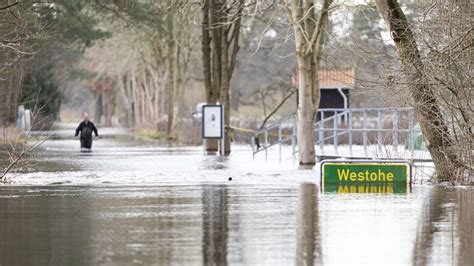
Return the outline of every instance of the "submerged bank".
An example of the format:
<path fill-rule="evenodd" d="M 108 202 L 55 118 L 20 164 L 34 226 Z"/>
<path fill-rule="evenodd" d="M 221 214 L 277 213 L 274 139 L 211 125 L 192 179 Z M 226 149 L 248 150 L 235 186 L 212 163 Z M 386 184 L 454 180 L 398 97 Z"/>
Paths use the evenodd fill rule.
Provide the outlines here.
<path fill-rule="evenodd" d="M 231 157 L 205 156 L 202 147 L 184 147 L 158 146 L 156 142 L 137 140 L 127 129 L 101 129 L 102 139 L 94 140 L 92 152 L 80 153 L 78 140 L 73 139 L 71 129 L 60 130 L 39 149 L 32 165 L 11 174 L 13 183 L 0 186 L 0 236 L 0 264 L 10 265 L 53 264 L 254 264 L 280 265 L 299 264 L 383 263 L 402 264 L 451 264 L 468 265 L 474 263 L 473 250 L 474 189 L 470 187 L 454 188 L 426 185 L 431 168 L 425 164 L 417 168 L 416 184 L 411 192 L 386 189 L 373 191 L 371 187 L 363 193 L 347 193 L 343 191 L 320 192 L 318 166 L 311 170 L 298 170 L 297 162 L 289 155 L 279 161 L 277 153 L 270 153 L 267 161 L 262 155 L 253 159 L 249 147 L 235 145 Z"/>
<path fill-rule="evenodd" d="M 92 152 L 88 153 L 80 152 L 78 140 L 72 137 L 76 124 L 60 124 L 60 128 L 48 133 L 50 138 L 30 159 L 27 165 L 18 169 L 10 174 L 12 185 L 35 185 L 68 184 L 75 185 L 126 184 L 152 185 L 169 182 L 175 183 L 200 182 L 222 180 L 226 181 L 231 176 L 235 182 L 240 182 L 240 176 L 251 176 L 256 173 L 260 174 L 259 181 L 271 183 L 279 181 L 298 182 L 310 182 L 319 183 L 319 165 L 315 166 L 311 171 L 300 171 L 295 158 L 291 154 L 291 147 L 283 146 L 281 158 L 277 146 L 269 150 L 268 160 L 262 151 L 252 159 L 252 152 L 249 146 L 244 144 L 234 144 L 232 153 L 229 157 L 223 158 L 216 156 L 204 156 L 203 146 L 180 146 L 168 141 L 159 141 L 135 137 L 137 132 L 122 128 L 100 128 L 101 139 L 94 139 Z M 421 161 L 415 164 L 413 180 L 415 184 L 427 184 L 434 171 L 433 163 Z M 0 152 L 0 167 L 6 164 L 8 155 L 3 148 Z M 42 132 L 32 132 L 33 137 L 41 137 Z M 172 175 L 172 179 L 156 177 Z M 191 175 L 195 176 L 189 179 L 184 177 Z M 340 152 L 344 153 L 343 146 Z"/>

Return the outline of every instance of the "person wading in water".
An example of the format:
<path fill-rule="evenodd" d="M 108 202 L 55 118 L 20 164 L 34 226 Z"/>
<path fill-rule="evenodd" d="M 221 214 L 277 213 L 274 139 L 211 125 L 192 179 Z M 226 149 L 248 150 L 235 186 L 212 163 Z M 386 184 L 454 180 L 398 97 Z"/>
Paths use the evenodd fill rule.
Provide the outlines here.
<path fill-rule="evenodd" d="M 80 132 L 80 138 L 81 148 L 91 149 L 92 143 L 92 132 L 94 132 L 95 136 L 98 137 L 98 133 L 97 129 L 93 123 L 88 119 L 88 113 L 84 113 L 83 117 L 83 121 L 80 123 L 75 132 L 75 137 L 79 137 L 78 136 Z"/>

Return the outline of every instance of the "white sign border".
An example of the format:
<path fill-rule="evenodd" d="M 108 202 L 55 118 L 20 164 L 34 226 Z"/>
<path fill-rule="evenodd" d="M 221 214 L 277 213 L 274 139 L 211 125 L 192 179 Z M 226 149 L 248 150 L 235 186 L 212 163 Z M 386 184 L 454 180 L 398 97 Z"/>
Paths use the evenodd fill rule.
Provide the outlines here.
<path fill-rule="evenodd" d="M 223 137 L 223 129 L 222 131 L 223 125 L 223 106 L 219 104 L 207 104 L 202 106 L 202 138 L 205 139 L 222 139 Z M 209 137 L 205 136 L 205 120 L 204 122 L 205 117 L 205 113 L 206 107 L 219 107 L 220 111 L 220 118 L 221 125 L 220 136 L 216 137 Z"/>

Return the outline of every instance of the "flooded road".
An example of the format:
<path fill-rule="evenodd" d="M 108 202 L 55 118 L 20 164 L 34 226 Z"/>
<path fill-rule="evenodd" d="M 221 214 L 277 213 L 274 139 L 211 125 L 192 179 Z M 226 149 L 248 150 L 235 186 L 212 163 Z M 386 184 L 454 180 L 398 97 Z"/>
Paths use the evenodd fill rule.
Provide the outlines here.
<path fill-rule="evenodd" d="M 197 265 L 287 265 L 340 264 L 379 265 L 383 264 L 420 265 L 474 265 L 473 227 L 474 215 L 474 190 L 470 188 L 449 189 L 422 185 L 416 185 L 411 193 L 383 194 L 344 194 L 319 192 L 318 170 L 300 170 L 290 158 L 281 162 L 259 158 L 253 160 L 249 148 L 238 145 L 230 157 L 204 156 L 201 147 L 190 148 L 170 147 L 131 139 L 126 132 L 108 129 L 102 131 L 104 138 L 94 142 L 93 153 L 80 153 L 78 141 L 69 138 L 70 131 L 57 132 L 59 136 L 47 142 L 38 153 L 38 162 L 30 167 L 12 175 L 13 184 L 0 185 L 0 265 L 161 265 L 174 264 Z"/>

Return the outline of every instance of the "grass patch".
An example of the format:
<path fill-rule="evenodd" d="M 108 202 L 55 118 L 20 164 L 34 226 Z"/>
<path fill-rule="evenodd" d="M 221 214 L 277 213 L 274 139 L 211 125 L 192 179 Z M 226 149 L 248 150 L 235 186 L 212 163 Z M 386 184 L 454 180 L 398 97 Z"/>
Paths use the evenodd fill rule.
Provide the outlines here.
<path fill-rule="evenodd" d="M 137 132 L 136 132 L 135 136 L 140 139 L 149 140 L 164 140 L 168 139 L 168 136 L 166 132 L 158 131 L 145 130 L 141 130 Z"/>

